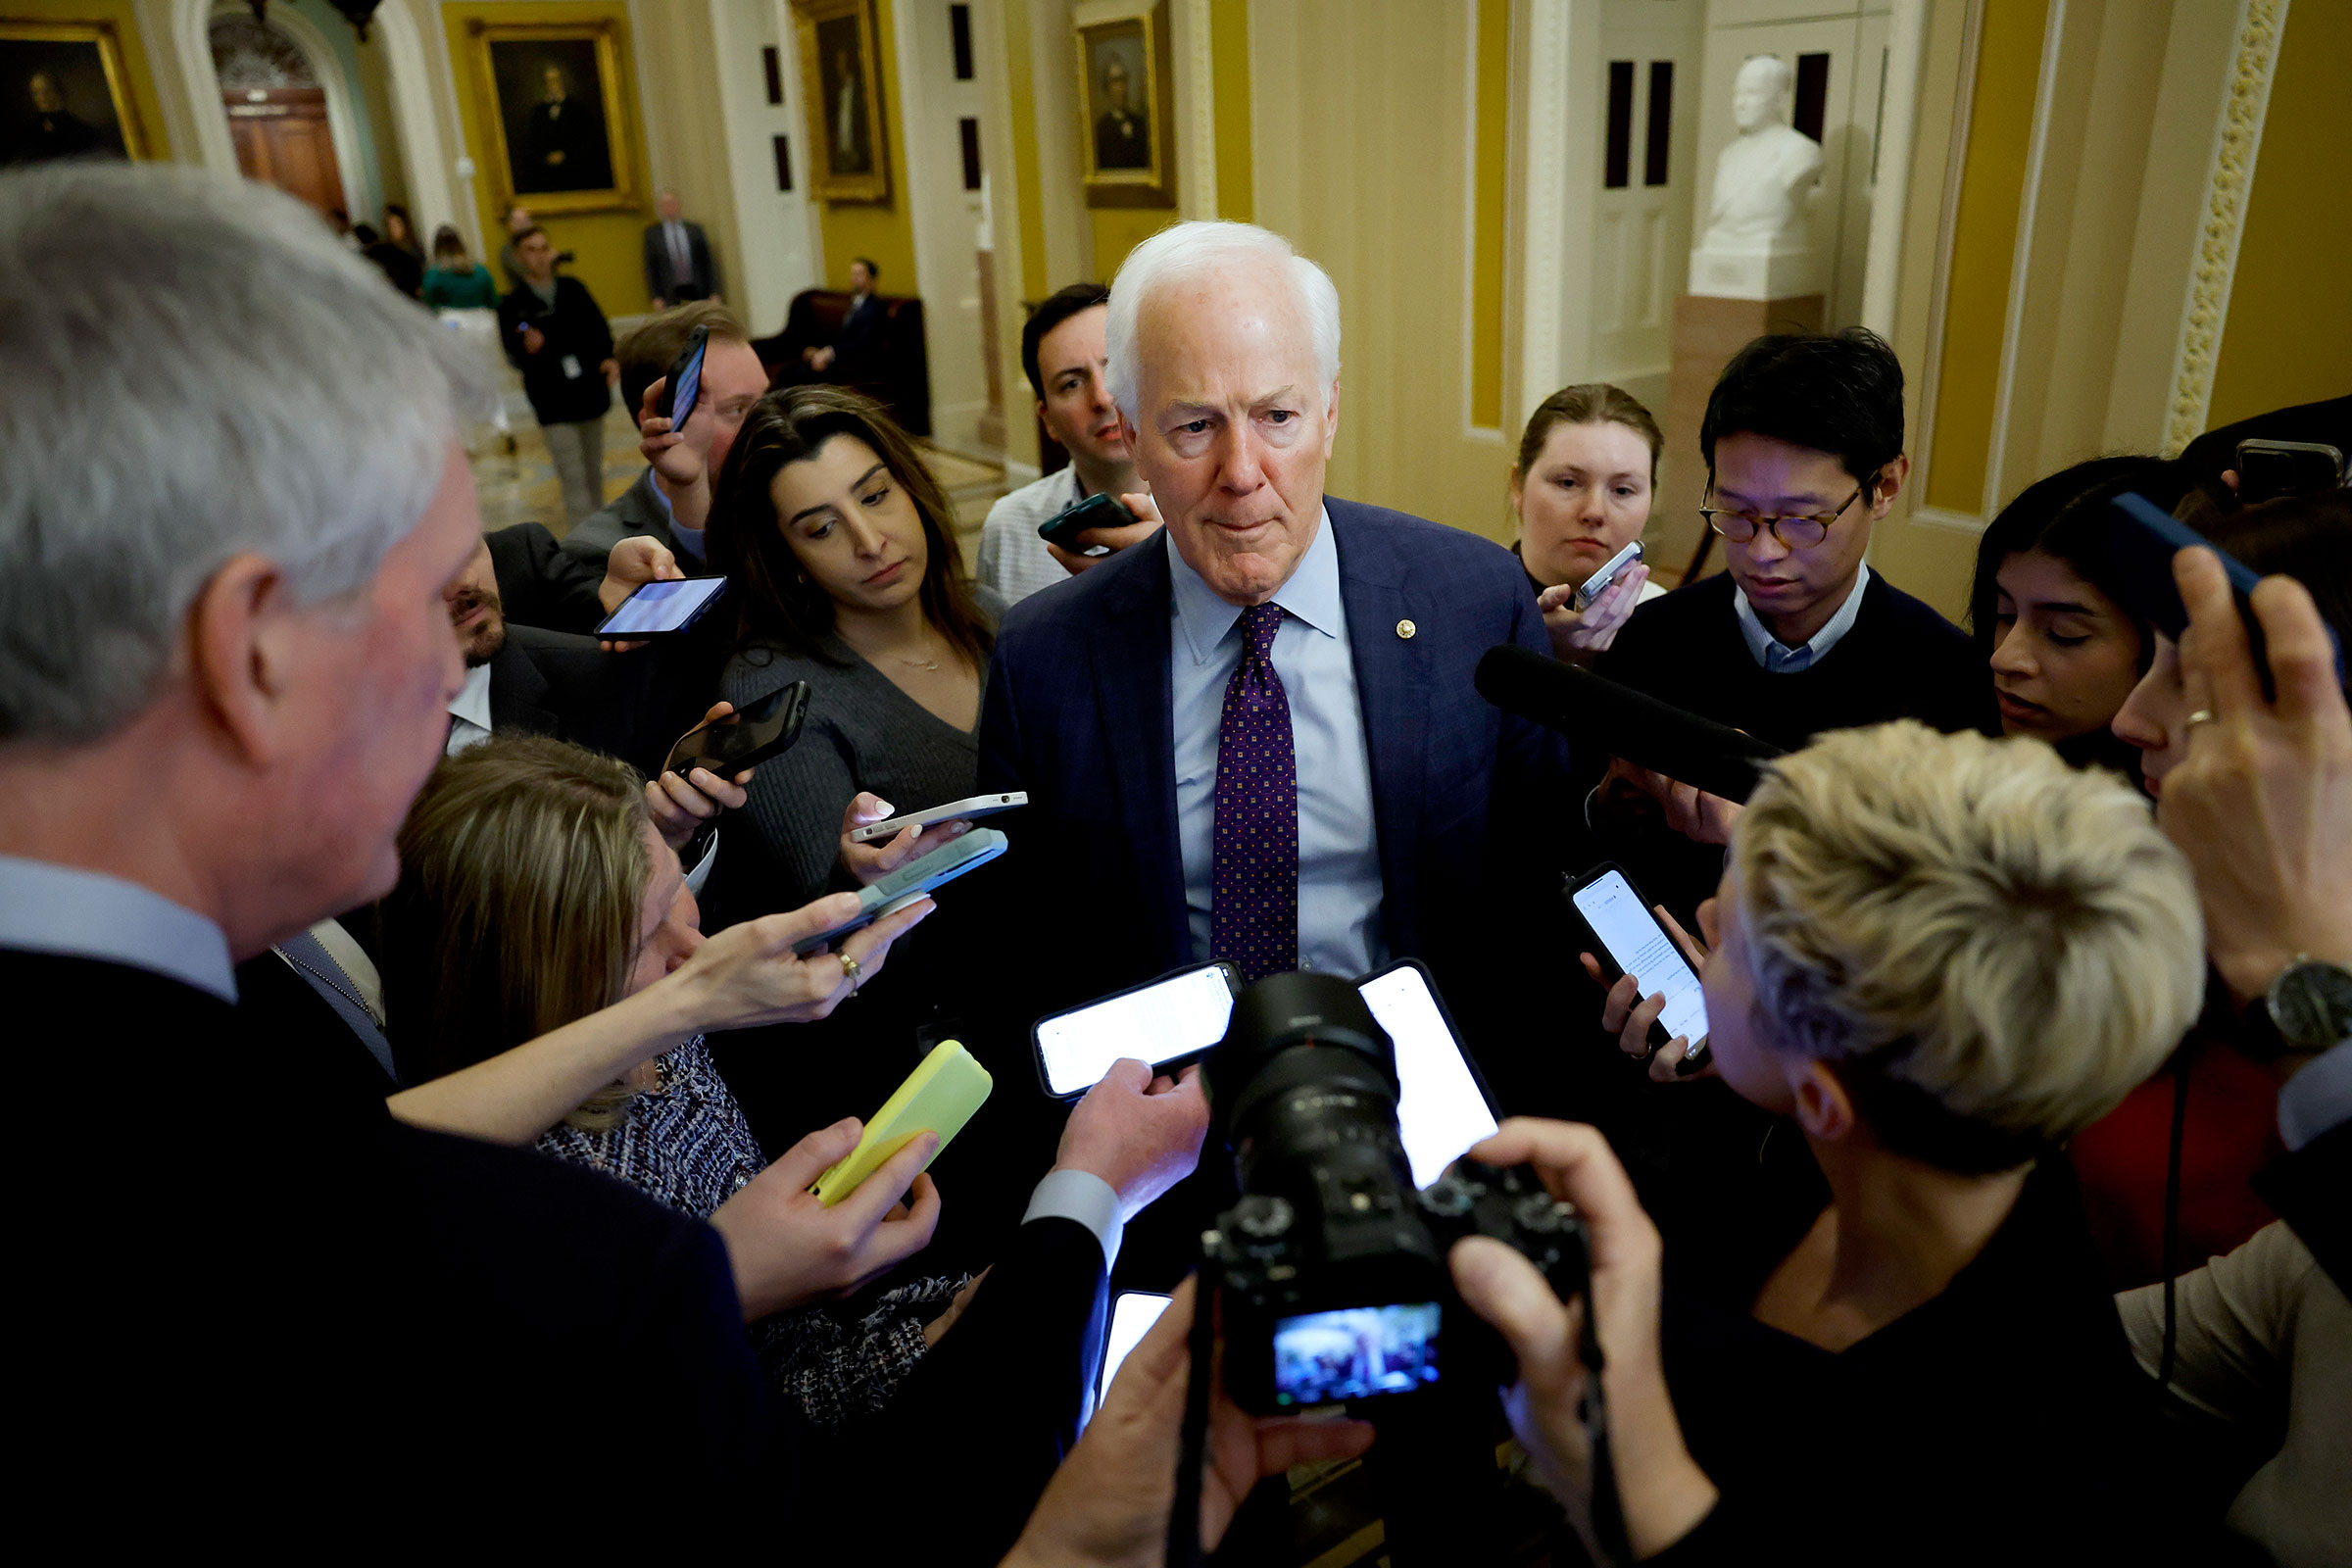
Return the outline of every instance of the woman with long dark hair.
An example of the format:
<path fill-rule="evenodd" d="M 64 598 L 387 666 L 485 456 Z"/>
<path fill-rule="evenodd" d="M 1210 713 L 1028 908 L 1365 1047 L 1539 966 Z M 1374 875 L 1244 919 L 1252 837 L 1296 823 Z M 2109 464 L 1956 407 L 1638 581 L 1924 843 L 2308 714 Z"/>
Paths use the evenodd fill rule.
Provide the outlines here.
<path fill-rule="evenodd" d="M 678 524 L 706 527 L 710 565 L 728 576 L 736 645 L 722 677 L 723 694 L 740 709 L 792 681 L 809 681 L 813 694 L 798 744 L 761 767 L 751 788 L 748 815 L 771 862 L 757 879 L 729 875 L 728 914 L 746 915 L 798 906 L 835 879 L 848 808 L 863 793 L 910 810 L 964 798 L 977 788 L 977 723 L 1000 600 L 971 584 L 953 533 L 953 510 L 907 437 L 877 403 L 840 387 L 809 385 L 770 392 L 746 416 L 713 490 L 707 474 L 671 491 Z M 647 421 L 648 451 L 673 465 L 682 449 L 662 441 L 665 423 Z M 756 886 L 758 908 L 739 897 Z"/>

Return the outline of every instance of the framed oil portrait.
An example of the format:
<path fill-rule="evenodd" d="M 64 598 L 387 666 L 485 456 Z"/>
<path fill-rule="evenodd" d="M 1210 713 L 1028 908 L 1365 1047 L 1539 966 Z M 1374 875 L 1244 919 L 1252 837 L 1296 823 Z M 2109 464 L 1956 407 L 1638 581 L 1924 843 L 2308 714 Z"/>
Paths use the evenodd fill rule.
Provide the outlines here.
<path fill-rule="evenodd" d="M 638 208 L 641 204 L 632 162 L 616 22 L 513 24 L 469 22 L 483 128 L 492 146 L 491 173 L 499 205 L 519 201 L 539 215 Z"/>
<path fill-rule="evenodd" d="M 1173 207 L 1175 203 L 1172 73 L 1167 0 L 1089 0 L 1074 10 L 1081 157 L 1087 204 L 1091 207 Z"/>
<path fill-rule="evenodd" d="M 886 122 L 881 93 L 873 0 L 794 0 L 808 130 L 810 192 L 829 202 L 881 202 L 890 197 Z"/>
<path fill-rule="evenodd" d="M 62 23 L 0 20 L 0 166 L 36 163 L 65 158 L 143 159 L 148 151 L 127 83 L 120 42 L 111 22 Z"/>

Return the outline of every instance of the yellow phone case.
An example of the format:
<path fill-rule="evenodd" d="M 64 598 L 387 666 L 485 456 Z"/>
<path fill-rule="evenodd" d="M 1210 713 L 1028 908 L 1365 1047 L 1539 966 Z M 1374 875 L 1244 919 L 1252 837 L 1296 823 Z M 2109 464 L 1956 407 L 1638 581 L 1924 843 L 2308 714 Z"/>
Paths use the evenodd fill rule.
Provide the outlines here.
<path fill-rule="evenodd" d="M 937 1131 L 942 1151 L 993 1092 L 993 1078 L 959 1042 L 949 1040 L 938 1045 L 866 1124 L 862 1138 L 851 1154 L 821 1175 L 811 1190 L 829 1207 L 848 1196 L 888 1159 L 923 1131 Z"/>

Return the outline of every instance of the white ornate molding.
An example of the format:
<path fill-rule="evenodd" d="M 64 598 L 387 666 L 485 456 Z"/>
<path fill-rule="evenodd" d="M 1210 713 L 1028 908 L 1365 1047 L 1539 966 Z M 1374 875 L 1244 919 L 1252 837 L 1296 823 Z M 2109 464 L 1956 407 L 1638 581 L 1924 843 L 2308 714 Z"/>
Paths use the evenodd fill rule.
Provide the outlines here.
<path fill-rule="evenodd" d="M 2175 356 L 2163 451 L 2175 455 L 2204 429 L 2244 221 L 2288 0 L 2241 0 L 2234 61 L 2207 176 L 2204 209 L 2191 282 Z"/>
<path fill-rule="evenodd" d="M 1518 270 L 1522 282 L 1518 359 L 1521 393 L 1515 407 L 1530 410 L 1563 383 L 1562 313 L 1566 289 L 1565 186 L 1570 168 L 1570 0 L 1526 0 L 1526 32 L 1519 51 L 1524 68 L 1525 144 L 1520 164 L 1524 219 Z"/>
<path fill-rule="evenodd" d="M 1211 0 L 1177 0 L 1178 9 L 1173 19 L 1178 60 L 1185 81 L 1181 105 L 1187 131 L 1180 141 L 1179 208 L 1187 219 L 1213 219 L 1221 217 L 1217 179 L 1218 138 L 1217 134 Z"/>

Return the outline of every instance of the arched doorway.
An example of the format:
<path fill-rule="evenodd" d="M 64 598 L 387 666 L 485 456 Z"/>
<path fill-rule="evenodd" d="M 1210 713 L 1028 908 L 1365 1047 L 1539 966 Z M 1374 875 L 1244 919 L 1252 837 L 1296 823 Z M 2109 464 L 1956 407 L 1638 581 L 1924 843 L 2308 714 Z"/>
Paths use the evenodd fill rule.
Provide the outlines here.
<path fill-rule="evenodd" d="M 246 14 L 230 13 L 213 17 L 206 32 L 238 167 L 247 177 L 277 186 L 326 214 L 342 213 L 349 220 L 356 205 L 349 184 L 350 142 L 334 122 L 324 74 L 288 31 Z"/>

